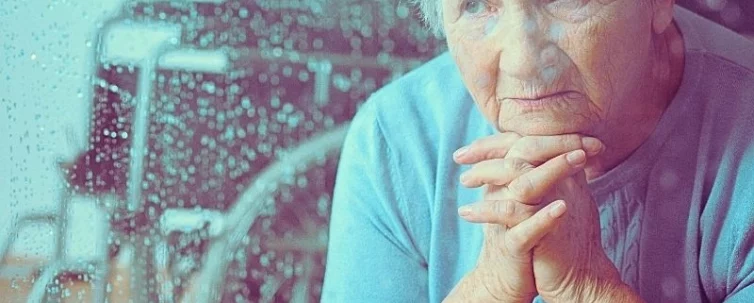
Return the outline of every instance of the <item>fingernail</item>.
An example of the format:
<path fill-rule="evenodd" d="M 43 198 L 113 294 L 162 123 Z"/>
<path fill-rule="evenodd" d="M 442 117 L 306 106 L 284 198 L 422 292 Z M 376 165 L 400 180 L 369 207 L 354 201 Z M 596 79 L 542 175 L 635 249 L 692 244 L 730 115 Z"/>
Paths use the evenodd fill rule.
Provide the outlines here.
<path fill-rule="evenodd" d="M 577 166 L 582 164 L 585 163 L 586 159 L 585 154 L 583 150 L 578 150 L 570 152 L 566 155 L 566 159 L 569 164 L 573 166 Z"/>
<path fill-rule="evenodd" d="M 553 202 L 551 207 L 549 211 L 549 215 L 554 218 L 558 218 L 564 214 L 566 210 L 566 206 L 564 201 L 560 200 Z"/>
<path fill-rule="evenodd" d="M 460 177 L 460 181 L 462 184 L 466 184 L 468 180 L 468 178 L 469 178 L 467 173 L 462 173 Z"/>
<path fill-rule="evenodd" d="M 455 157 L 453 158 L 458 158 L 462 156 L 466 153 L 468 152 L 469 148 L 470 147 L 467 146 L 463 147 L 454 152 L 453 156 Z"/>
<path fill-rule="evenodd" d="M 582 146 L 586 152 L 590 155 L 595 155 L 599 153 L 603 150 L 604 145 L 601 142 L 601 141 L 595 138 L 591 137 L 584 137 L 580 140 L 582 141 Z"/>
<path fill-rule="evenodd" d="M 465 217 L 470 215 L 472 212 L 472 207 L 467 205 L 459 208 L 458 209 L 458 214 Z"/>

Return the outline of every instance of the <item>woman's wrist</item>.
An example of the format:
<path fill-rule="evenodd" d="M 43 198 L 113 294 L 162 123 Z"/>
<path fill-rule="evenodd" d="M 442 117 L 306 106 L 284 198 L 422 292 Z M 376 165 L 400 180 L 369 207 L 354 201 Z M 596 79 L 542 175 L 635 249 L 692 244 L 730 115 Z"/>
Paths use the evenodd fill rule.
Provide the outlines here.
<path fill-rule="evenodd" d="M 604 302 L 609 303 L 613 302 L 618 303 L 622 303 L 645 302 L 641 298 L 630 286 L 623 282 L 618 270 L 608 258 L 604 255 L 602 266 L 602 270 L 597 271 L 605 274 L 596 278 L 597 283 L 594 283 L 595 287 L 592 293 L 597 295 L 582 302 Z"/>
<path fill-rule="evenodd" d="M 528 303 L 532 301 L 536 294 L 513 294 L 506 292 L 504 286 L 493 283 L 494 279 L 488 275 L 486 275 L 477 268 L 466 274 L 453 289 L 443 302 L 448 303 L 459 302 L 488 303 Z"/>
<path fill-rule="evenodd" d="M 616 303 L 623 303 L 644 302 L 632 288 L 622 281 L 622 279 L 617 269 L 607 257 L 603 254 L 603 258 L 598 258 L 603 262 L 595 261 L 599 265 L 594 269 L 591 281 L 586 288 L 589 290 L 580 300 L 573 302 Z"/>
<path fill-rule="evenodd" d="M 620 281 L 618 281 L 598 292 L 600 295 L 592 300 L 586 301 L 588 302 L 625 303 L 634 303 L 645 302 L 633 289 L 626 284 Z"/>
<path fill-rule="evenodd" d="M 605 281 L 603 280 L 594 282 L 589 285 L 577 288 L 581 291 L 568 295 L 564 295 L 547 298 L 544 298 L 546 302 L 559 303 L 582 303 L 586 302 L 593 303 L 634 303 L 645 302 L 631 287 L 619 280 Z"/>

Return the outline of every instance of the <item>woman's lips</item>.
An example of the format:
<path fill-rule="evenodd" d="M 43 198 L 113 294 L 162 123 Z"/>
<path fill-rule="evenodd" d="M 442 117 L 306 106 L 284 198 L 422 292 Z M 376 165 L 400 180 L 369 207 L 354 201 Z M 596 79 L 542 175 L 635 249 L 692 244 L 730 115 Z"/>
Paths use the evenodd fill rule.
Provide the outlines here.
<path fill-rule="evenodd" d="M 540 109 L 553 104 L 560 102 L 564 102 L 573 100 L 581 98 L 583 96 L 579 93 L 574 91 L 564 91 L 555 93 L 536 98 L 526 99 L 528 98 L 506 98 L 502 100 L 511 100 L 516 104 L 522 107 L 529 109 Z"/>

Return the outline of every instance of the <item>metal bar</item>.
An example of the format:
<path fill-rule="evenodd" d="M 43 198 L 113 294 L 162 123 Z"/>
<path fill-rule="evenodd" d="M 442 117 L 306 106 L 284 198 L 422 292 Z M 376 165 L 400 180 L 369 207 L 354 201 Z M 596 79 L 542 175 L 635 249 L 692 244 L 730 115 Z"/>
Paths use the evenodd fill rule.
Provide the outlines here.
<path fill-rule="evenodd" d="M 128 212 L 138 212 L 142 206 L 142 183 L 144 175 L 144 163 L 147 156 L 148 146 L 148 138 L 149 118 L 151 99 L 154 86 L 153 78 L 156 74 L 159 57 L 175 47 L 167 38 L 163 44 L 151 50 L 150 55 L 142 59 L 140 66 L 139 77 L 137 87 L 137 103 L 135 107 L 135 117 L 132 128 L 132 138 L 130 154 L 127 208 Z M 131 294 L 135 296 L 134 302 L 151 302 L 150 286 L 154 281 L 153 271 L 152 246 L 149 230 L 144 234 L 140 234 L 134 237 L 134 246 L 136 254 L 134 261 L 141 261 L 140 266 L 133 266 L 131 280 Z"/>
<path fill-rule="evenodd" d="M 137 88 L 137 103 L 135 107 L 135 117 L 132 128 L 131 135 L 132 140 L 131 144 L 130 155 L 128 191 L 128 198 L 127 211 L 134 212 L 141 206 L 141 197 L 144 160 L 146 153 L 148 137 L 147 129 L 149 122 L 149 115 L 150 99 L 152 92 L 152 77 L 156 70 L 156 60 L 151 58 L 145 58 L 140 67 Z"/>
<path fill-rule="evenodd" d="M 234 68 L 242 68 L 250 66 L 250 63 L 255 61 L 276 62 L 306 63 L 314 61 L 318 62 L 329 61 L 332 65 L 365 68 L 380 68 L 392 70 L 399 66 L 403 68 L 410 68 L 420 65 L 423 61 L 416 58 L 407 58 L 391 56 L 377 57 L 364 57 L 350 56 L 320 52 L 301 52 L 279 49 L 268 49 L 247 48 L 236 50 L 230 53 L 234 63 Z"/>
<path fill-rule="evenodd" d="M 329 101 L 329 91 L 330 87 L 329 83 L 331 78 L 332 68 L 332 64 L 328 61 L 323 61 L 317 62 L 315 70 L 314 69 L 315 74 L 314 101 L 316 105 L 322 106 L 326 105 Z"/>

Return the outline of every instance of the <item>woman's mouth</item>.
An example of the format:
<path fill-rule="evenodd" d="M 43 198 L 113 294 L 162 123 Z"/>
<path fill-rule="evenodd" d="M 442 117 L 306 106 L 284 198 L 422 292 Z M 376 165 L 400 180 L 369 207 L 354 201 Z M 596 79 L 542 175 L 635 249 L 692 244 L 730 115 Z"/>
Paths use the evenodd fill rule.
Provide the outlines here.
<path fill-rule="evenodd" d="M 504 98 L 500 101 L 511 101 L 515 104 L 526 109 L 533 110 L 542 109 L 548 107 L 546 106 L 555 105 L 559 103 L 564 102 L 575 100 L 583 98 L 583 94 L 573 91 L 562 91 L 554 93 L 536 97 L 532 98 Z"/>

